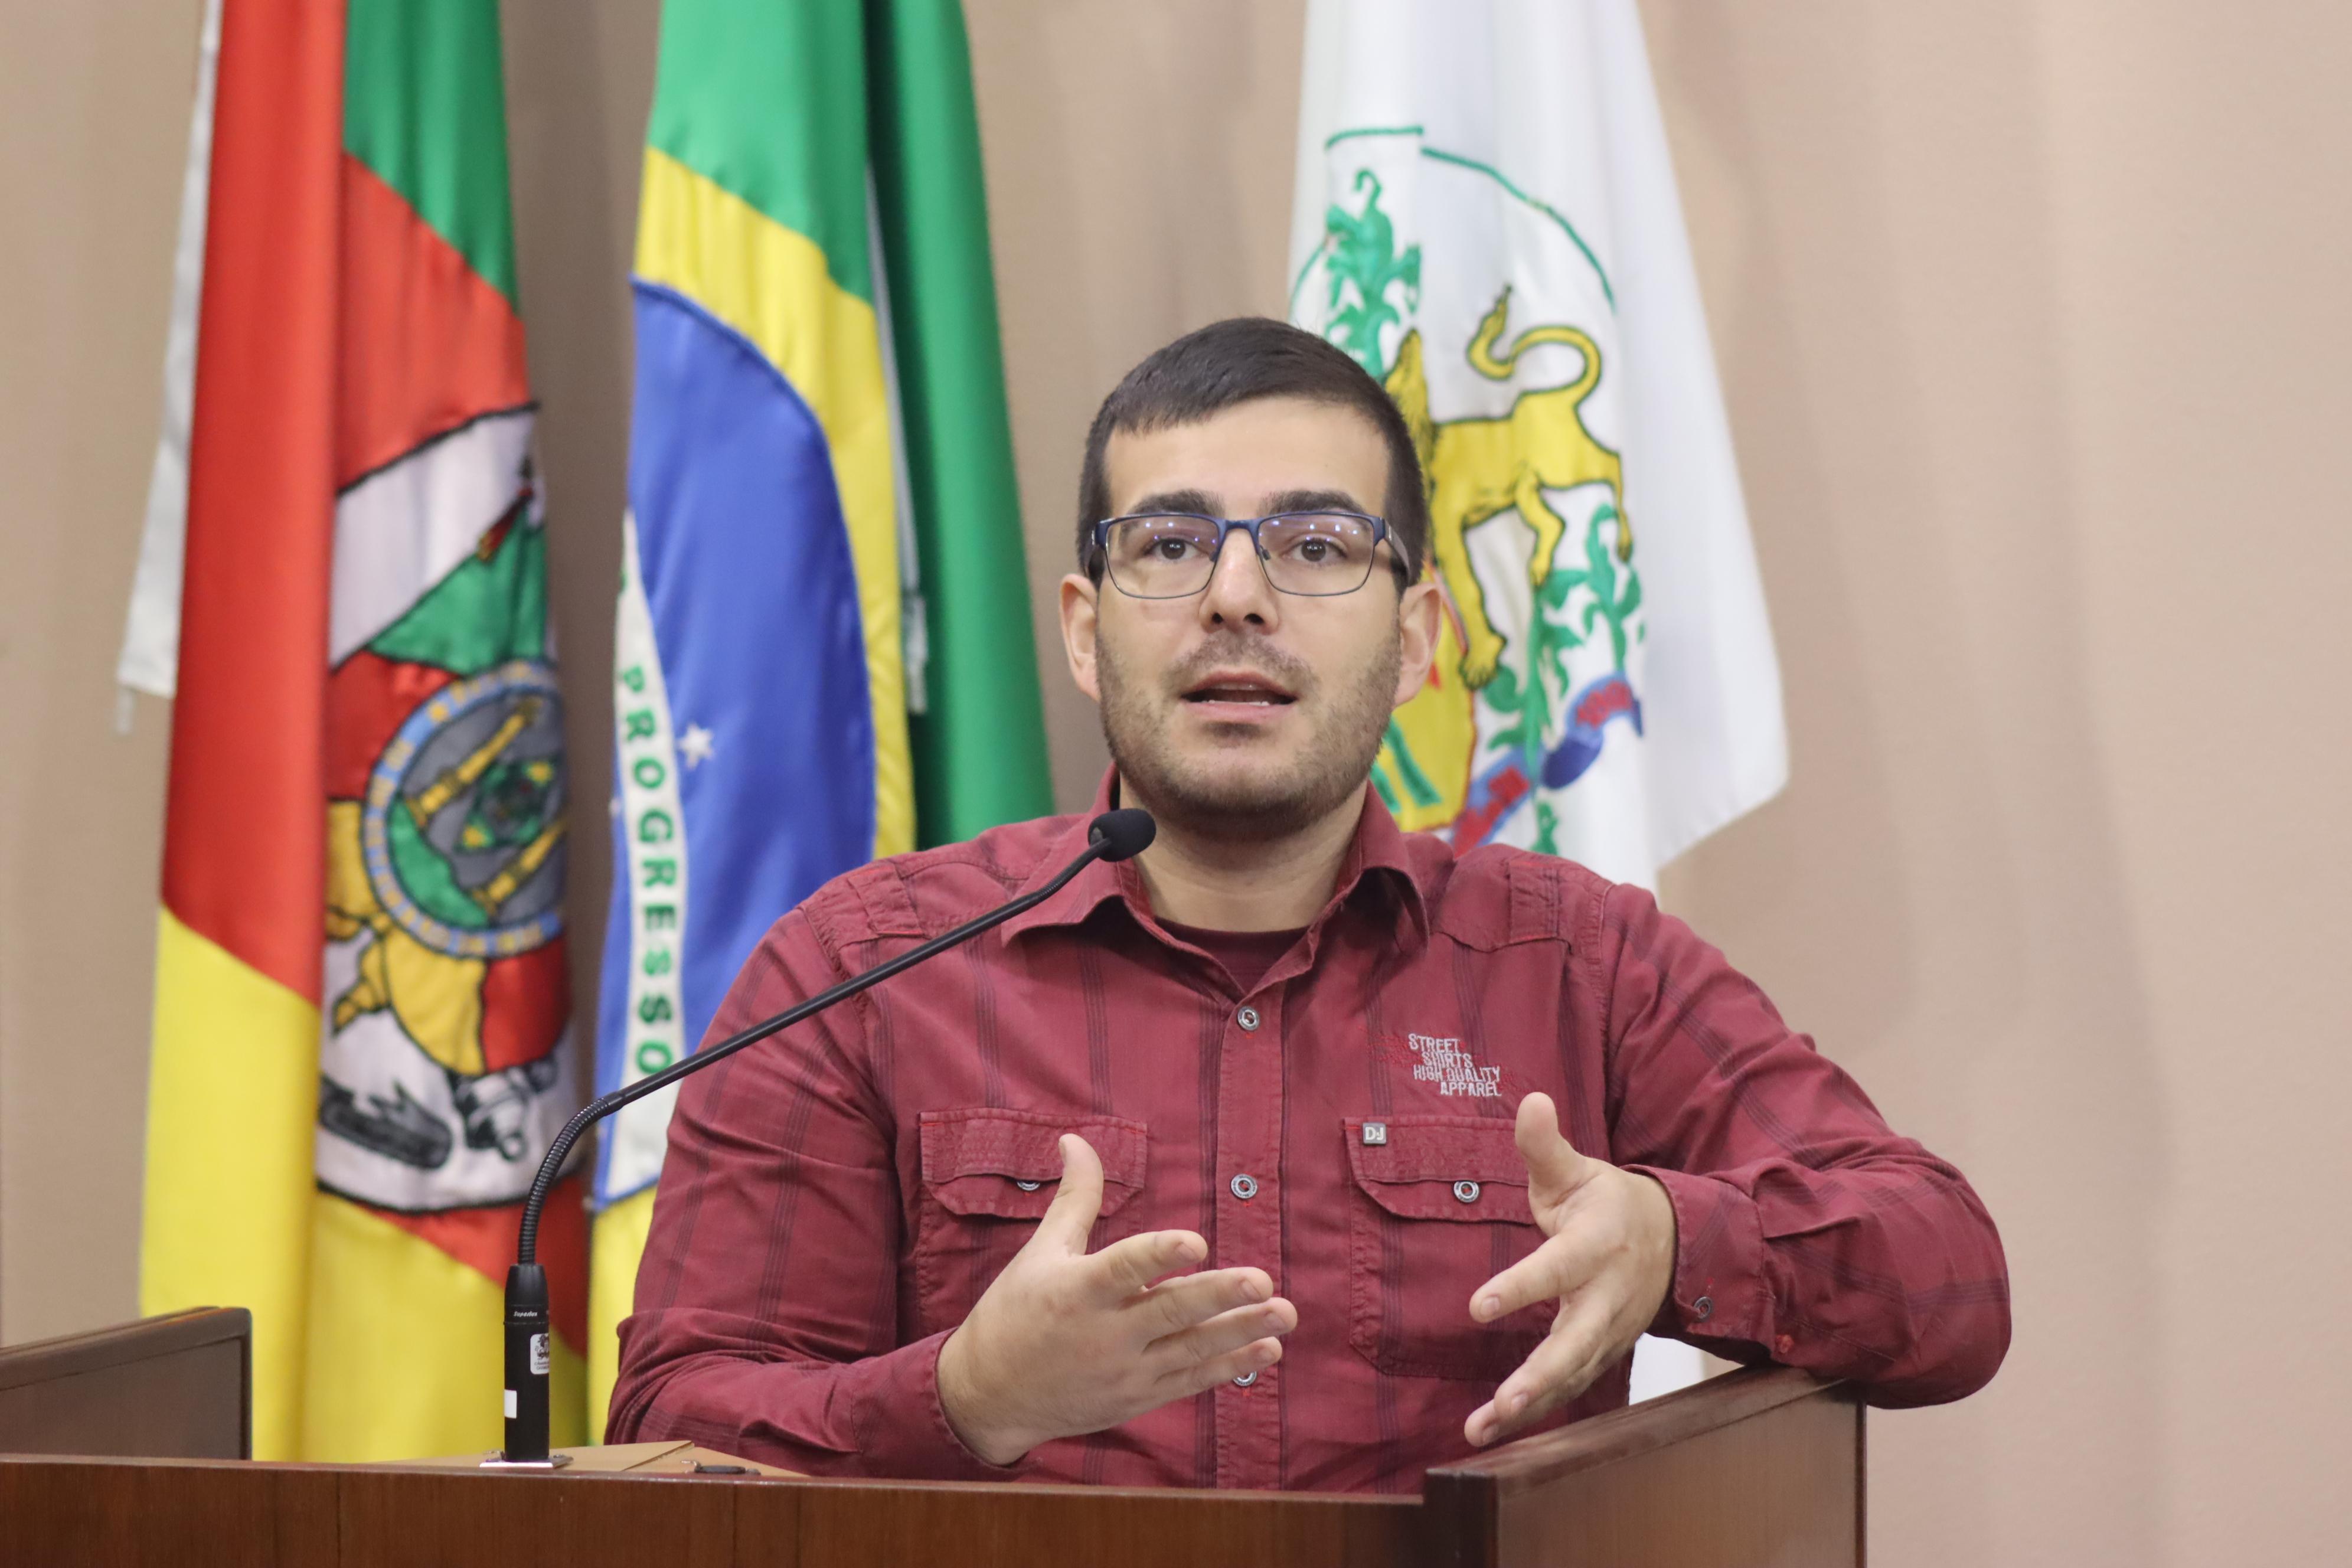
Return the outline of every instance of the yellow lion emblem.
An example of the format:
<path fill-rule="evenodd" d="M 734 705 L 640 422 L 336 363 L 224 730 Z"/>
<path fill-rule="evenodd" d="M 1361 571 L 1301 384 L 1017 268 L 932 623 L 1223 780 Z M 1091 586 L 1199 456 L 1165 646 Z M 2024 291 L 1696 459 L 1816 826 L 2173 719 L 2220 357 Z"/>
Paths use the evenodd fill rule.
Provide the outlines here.
<path fill-rule="evenodd" d="M 1507 285 L 1486 315 L 1467 349 L 1468 363 L 1490 380 L 1507 381 L 1523 353 L 1548 344 L 1569 344 L 1582 354 L 1581 374 L 1566 384 L 1521 393 L 1505 416 L 1433 422 L 1419 329 L 1407 332 L 1384 384 L 1406 418 L 1423 465 L 1429 496 L 1433 557 L 1463 625 L 1461 679 L 1472 689 L 1487 684 L 1497 669 L 1505 641 L 1491 624 L 1466 552 L 1466 531 L 1515 508 L 1536 534 L 1527 566 L 1530 584 L 1543 584 L 1567 527 L 1544 493 L 1595 482 L 1607 483 L 1619 515 L 1618 558 L 1630 561 L 1633 536 L 1623 515 L 1621 456 L 1597 440 L 1583 423 L 1581 405 L 1600 384 L 1603 365 L 1599 349 L 1588 333 L 1562 324 L 1526 330 L 1499 358 L 1495 351 L 1505 331 L 1511 290 Z"/>

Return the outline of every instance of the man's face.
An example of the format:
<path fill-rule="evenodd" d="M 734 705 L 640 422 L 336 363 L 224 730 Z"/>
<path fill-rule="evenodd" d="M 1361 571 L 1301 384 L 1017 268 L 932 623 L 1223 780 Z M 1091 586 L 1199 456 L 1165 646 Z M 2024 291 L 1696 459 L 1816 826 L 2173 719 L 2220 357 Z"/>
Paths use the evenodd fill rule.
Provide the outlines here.
<path fill-rule="evenodd" d="M 1061 606 L 1066 648 L 1076 684 L 1099 703 L 1109 750 L 1124 781 L 1154 814 L 1204 837 L 1245 840 L 1284 837 L 1343 805 L 1364 785 L 1391 711 L 1426 681 L 1438 623 L 1434 586 L 1416 583 L 1400 596 L 1385 544 L 1363 587 L 1322 598 L 1276 592 L 1244 534 L 1228 534 L 1207 588 L 1186 599 L 1141 599 L 1076 574 L 1064 580 Z M 1389 456 L 1378 429 L 1360 413 L 1286 396 L 1241 404 L 1192 425 L 1111 437 L 1105 461 L 1114 515 L 1165 510 L 1240 519 L 1321 507 L 1382 515 Z"/>

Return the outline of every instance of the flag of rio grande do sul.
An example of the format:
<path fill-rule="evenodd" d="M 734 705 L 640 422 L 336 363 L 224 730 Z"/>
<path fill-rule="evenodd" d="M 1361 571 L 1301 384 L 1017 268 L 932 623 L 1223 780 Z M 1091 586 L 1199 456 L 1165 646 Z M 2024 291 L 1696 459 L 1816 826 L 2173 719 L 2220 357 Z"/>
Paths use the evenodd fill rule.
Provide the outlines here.
<path fill-rule="evenodd" d="M 383 1458 L 487 1448 L 499 1434 L 500 1288 L 524 1194 L 554 1131 L 582 1099 L 569 1037 L 562 903 L 569 798 L 546 601 L 547 548 L 511 243 L 496 0 L 228 1 L 217 11 L 216 73 L 193 142 L 179 332 L 194 349 L 185 466 L 164 454 L 127 650 L 176 649 L 175 680 L 142 1271 L 146 1310 L 222 1302 L 255 1311 L 255 1452 L 263 1458 Z M 542 1250 L 555 1277 L 557 1441 L 578 1441 L 585 1232 L 577 1187 L 564 1186 L 551 1204 Z M 177 472 L 186 473 L 181 591 L 168 584 Z"/>
<path fill-rule="evenodd" d="M 1613 879 L 1649 884 L 1664 861 L 1779 791 L 1787 774 L 1779 677 L 1719 390 L 1633 0 L 1311 0 L 1292 237 L 1291 318 L 1343 347 L 1391 391 L 1414 432 L 1429 480 L 1433 563 L 1448 614 L 1431 686 L 1396 715 L 1376 766 L 1375 784 L 1407 827 L 1445 832 L 1459 849 L 1495 841 L 1569 856 Z"/>

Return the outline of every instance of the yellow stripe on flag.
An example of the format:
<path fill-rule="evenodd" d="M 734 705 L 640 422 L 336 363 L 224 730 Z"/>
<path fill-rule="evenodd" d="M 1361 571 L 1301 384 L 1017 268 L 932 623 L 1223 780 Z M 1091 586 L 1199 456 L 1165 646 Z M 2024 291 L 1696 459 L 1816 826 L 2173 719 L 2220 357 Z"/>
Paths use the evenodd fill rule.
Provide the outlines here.
<path fill-rule="evenodd" d="M 317 1115 L 318 1010 L 184 924 L 166 910 L 160 916 L 141 1269 L 141 1310 L 152 1314 L 201 1306 L 247 1307 L 254 1318 L 254 1457 L 293 1459 L 301 1451 L 300 1404 Z"/>
<path fill-rule="evenodd" d="M 601 1442 L 617 1374 L 617 1325 L 632 1311 L 635 1281 L 648 1234 L 655 1199 L 655 1190 L 646 1189 L 604 1210 L 592 1221 L 587 1372 L 587 1426 L 590 1441 Z"/>
<path fill-rule="evenodd" d="M 643 175 L 636 271 L 643 279 L 688 295 L 759 347 L 808 405 L 826 435 L 857 575 L 875 731 L 877 857 L 913 848 L 913 798 L 901 658 L 900 581 L 888 408 L 877 321 L 872 306 L 839 287 L 830 277 L 823 249 L 677 161 L 649 147 Z"/>
<path fill-rule="evenodd" d="M 502 1291 L 487 1277 L 438 1247 L 344 1199 L 321 1192 L 315 1198 L 312 1254 L 315 1283 L 310 1312 L 305 1458 L 315 1462 L 366 1462 L 465 1454 L 499 1447 L 503 1440 Z M 551 1443 L 575 1446 L 581 1439 L 582 1359 L 560 1336 L 551 1336 Z"/>

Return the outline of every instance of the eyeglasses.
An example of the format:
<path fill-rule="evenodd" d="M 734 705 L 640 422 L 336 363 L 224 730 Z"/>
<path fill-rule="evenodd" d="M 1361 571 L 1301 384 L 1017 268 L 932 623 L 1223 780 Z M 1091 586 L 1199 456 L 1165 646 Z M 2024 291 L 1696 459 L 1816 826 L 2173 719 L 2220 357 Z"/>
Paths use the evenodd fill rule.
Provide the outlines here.
<path fill-rule="evenodd" d="M 1391 536 L 1384 519 L 1348 511 L 1317 510 L 1279 513 L 1257 519 L 1235 520 L 1185 513 L 1131 514 L 1097 522 L 1094 544 L 1118 591 L 1135 598 L 1161 599 L 1189 597 L 1208 588 L 1227 534 L 1238 531 L 1248 534 L 1269 585 L 1280 593 L 1303 596 L 1336 596 L 1354 592 L 1369 581 L 1378 546 Z M 1402 581 L 1406 570 L 1391 540 L 1391 564 Z"/>

